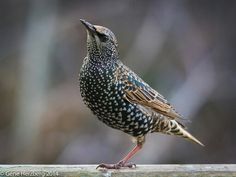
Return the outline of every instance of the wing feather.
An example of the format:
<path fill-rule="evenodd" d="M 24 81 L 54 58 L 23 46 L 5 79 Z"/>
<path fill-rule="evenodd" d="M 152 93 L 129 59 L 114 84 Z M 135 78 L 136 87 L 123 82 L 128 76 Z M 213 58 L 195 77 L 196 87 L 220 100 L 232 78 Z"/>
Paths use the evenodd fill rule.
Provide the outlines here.
<path fill-rule="evenodd" d="M 120 80 L 124 83 L 125 87 L 124 92 L 125 93 L 124 98 L 129 102 L 138 104 L 147 108 L 149 108 L 168 117 L 172 119 L 178 118 L 182 118 L 182 116 L 174 110 L 174 109 L 167 101 L 163 96 L 153 89 L 134 73 L 129 69 L 125 66 L 123 65 L 122 71 L 121 71 L 116 74 L 120 75 L 116 77 L 122 77 L 118 80 Z"/>

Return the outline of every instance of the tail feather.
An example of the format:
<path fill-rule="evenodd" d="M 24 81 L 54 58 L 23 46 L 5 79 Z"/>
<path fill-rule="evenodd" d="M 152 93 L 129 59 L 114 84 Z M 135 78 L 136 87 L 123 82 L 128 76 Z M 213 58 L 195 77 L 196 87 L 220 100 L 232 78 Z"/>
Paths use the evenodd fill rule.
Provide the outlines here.
<path fill-rule="evenodd" d="M 156 127 L 155 131 L 158 132 L 165 133 L 163 134 L 175 135 L 189 140 L 202 146 L 204 146 L 203 143 L 202 143 L 196 138 L 187 131 L 186 131 L 182 125 L 183 124 L 179 124 L 176 120 L 172 120 L 165 118 L 163 119 L 159 119 L 156 123 Z"/>
<path fill-rule="evenodd" d="M 174 123 L 176 123 L 178 128 L 176 129 L 178 129 L 178 133 L 176 135 L 187 139 L 202 146 L 204 146 L 204 144 L 202 143 L 196 138 L 183 128 L 180 126 L 179 126 L 177 122 Z M 170 131 L 173 132 L 174 131 L 175 133 L 175 130 Z"/>

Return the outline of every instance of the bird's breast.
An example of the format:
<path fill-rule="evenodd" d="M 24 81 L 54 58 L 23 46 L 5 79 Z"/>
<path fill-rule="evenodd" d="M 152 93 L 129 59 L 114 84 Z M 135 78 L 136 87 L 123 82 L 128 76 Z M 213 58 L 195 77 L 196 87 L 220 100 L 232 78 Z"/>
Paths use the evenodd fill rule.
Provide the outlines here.
<path fill-rule="evenodd" d="M 113 68 L 106 69 L 102 68 L 92 68 L 87 66 L 83 66 L 80 73 L 80 88 L 81 94 L 85 103 L 98 118 L 109 126 L 123 131 L 130 134 L 134 136 L 138 136 L 147 133 L 150 129 L 150 124 L 152 124 L 151 117 L 145 113 L 135 104 L 128 101 L 124 98 L 124 91 L 125 85 L 121 81 L 116 79 L 116 70 Z"/>
<path fill-rule="evenodd" d="M 86 64 L 88 65 L 83 65 L 80 74 L 79 83 L 80 81 L 80 88 L 81 94 L 85 102 L 90 108 L 94 110 L 94 107 L 101 107 L 107 106 L 108 103 L 112 93 L 113 93 L 118 86 L 114 81 L 114 68 L 107 68 Z"/>

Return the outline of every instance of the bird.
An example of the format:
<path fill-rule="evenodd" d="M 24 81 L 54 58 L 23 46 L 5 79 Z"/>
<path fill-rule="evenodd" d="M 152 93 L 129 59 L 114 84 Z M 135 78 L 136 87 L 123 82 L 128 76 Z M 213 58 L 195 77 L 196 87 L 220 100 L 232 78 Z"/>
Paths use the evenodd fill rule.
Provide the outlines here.
<path fill-rule="evenodd" d="M 187 131 L 181 120 L 183 116 L 177 112 L 173 106 L 158 92 L 154 89 L 121 61 L 119 56 L 117 39 L 111 30 L 102 26 L 92 24 L 83 19 L 79 19 L 87 31 L 87 54 L 83 61 L 83 62 L 79 75 L 79 81 L 80 91 L 83 101 L 98 119 L 110 127 L 124 132 L 132 136 L 136 141 L 135 147 L 121 160 L 117 163 L 113 164 L 100 163 L 97 168 L 113 169 L 130 168 L 136 167 L 136 164 L 128 162 L 137 152 L 141 150 L 145 142 L 145 136 L 150 133 L 160 133 L 182 137 L 198 144 L 204 146 L 201 142 Z"/>

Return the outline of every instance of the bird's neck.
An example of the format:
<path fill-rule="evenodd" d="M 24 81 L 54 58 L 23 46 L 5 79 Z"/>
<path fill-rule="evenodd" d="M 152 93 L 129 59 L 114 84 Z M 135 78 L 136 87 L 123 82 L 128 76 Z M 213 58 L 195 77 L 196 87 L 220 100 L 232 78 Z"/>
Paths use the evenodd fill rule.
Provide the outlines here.
<path fill-rule="evenodd" d="M 95 64 L 101 64 L 105 65 L 111 63 L 112 63 L 119 59 L 119 56 L 117 51 L 106 51 L 106 52 L 98 50 L 94 50 L 90 51 L 89 47 L 88 49 L 88 53 L 87 54 L 88 58 L 90 61 L 91 62 Z"/>

